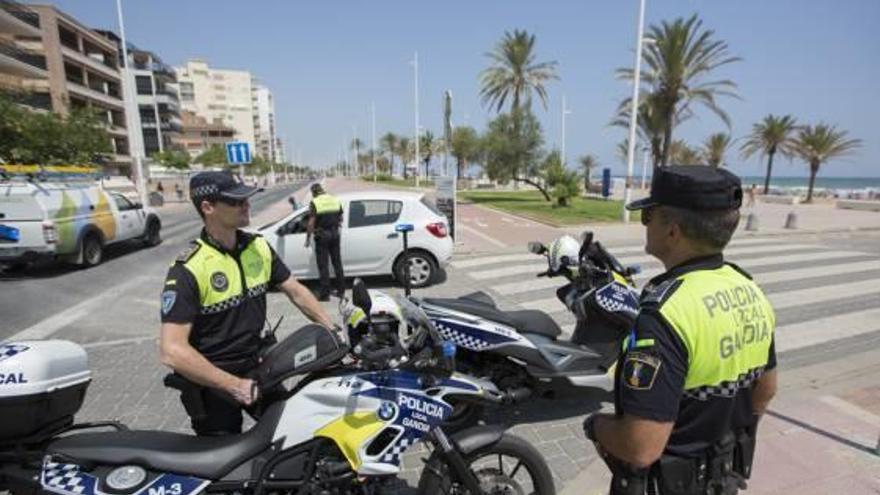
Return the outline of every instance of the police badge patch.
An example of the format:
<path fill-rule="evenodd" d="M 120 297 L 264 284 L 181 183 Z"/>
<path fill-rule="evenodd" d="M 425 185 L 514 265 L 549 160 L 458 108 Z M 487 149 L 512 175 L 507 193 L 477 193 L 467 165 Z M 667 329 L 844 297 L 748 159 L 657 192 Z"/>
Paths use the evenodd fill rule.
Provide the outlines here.
<path fill-rule="evenodd" d="M 161 296 L 161 310 L 163 315 L 167 315 L 173 306 L 176 300 L 177 291 L 172 291 L 164 291 Z"/>
<path fill-rule="evenodd" d="M 225 292 L 228 287 L 228 280 L 226 276 L 223 272 L 216 272 L 211 275 L 211 284 L 214 289 L 220 292 Z"/>
<path fill-rule="evenodd" d="M 625 359 L 623 368 L 622 379 L 626 387 L 635 390 L 649 390 L 652 388 L 662 362 L 657 356 L 651 354 L 640 352 L 631 352 Z"/>

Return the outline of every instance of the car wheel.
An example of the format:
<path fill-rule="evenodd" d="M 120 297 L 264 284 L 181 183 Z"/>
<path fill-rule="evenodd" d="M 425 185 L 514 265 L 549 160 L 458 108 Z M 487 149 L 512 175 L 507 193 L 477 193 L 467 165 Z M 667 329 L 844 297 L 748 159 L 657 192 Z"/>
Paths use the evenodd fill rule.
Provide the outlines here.
<path fill-rule="evenodd" d="M 82 242 L 81 249 L 80 263 L 82 267 L 86 268 L 95 266 L 101 263 L 103 256 L 103 246 L 99 237 L 96 234 L 92 233 L 86 235 Z"/>
<path fill-rule="evenodd" d="M 160 244 L 162 240 L 161 237 L 160 225 L 158 221 L 153 220 L 148 223 L 144 237 L 144 242 L 146 246 L 152 247 Z"/>
<path fill-rule="evenodd" d="M 437 270 L 437 266 L 432 256 L 426 252 L 422 251 L 409 251 L 409 258 L 410 282 L 410 288 L 422 288 L 431 284 L 435 277 Z M 401 254 L 395 265 L 395 278 L 403 284 L 405 274 L 404 267 L 404 256 Z"/>

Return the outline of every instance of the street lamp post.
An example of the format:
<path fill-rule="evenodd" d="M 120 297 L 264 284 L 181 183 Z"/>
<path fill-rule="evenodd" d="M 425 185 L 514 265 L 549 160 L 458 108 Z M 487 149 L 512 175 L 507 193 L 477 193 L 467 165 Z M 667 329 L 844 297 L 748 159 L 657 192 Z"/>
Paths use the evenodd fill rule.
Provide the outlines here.
<path fill-rule="evenodd" d="M 128 54 L 121 0 L 117 0 L 117 10 L 123 60 L 123 73 L 122 77 L 124 102 L 128 130 L 129 151 L 135 170 L 135 184 L 142 204 L 147 205 L 147 197 L 144 176 L 143 157 L 144 153 L 139 114 L 137 110 L 134 92 L 133 75 L 129 68 Z"/>
<path fill-rule="evenodd" d="M 566 116 L 572 112 L 567 108 L 566 97 L 563 93 L 562 100 L 562 126 L 561 149 L 561 159 L 563 166 L 566 164 Z"/>
<path fill-rule="evenodd" d="M 371 116 L 372 138 L 371 154 L 373 173 L 373 182 L 377 182 L 377 166 L 376 162 L 375 153 L 377 145 L 376 136 L 376 127 L 375 106 L 375 102 L 371 102 Z"/>
<path fill-rule="evenodd" d="M 632 190 L 632 178 L 635 147 L 636 132 L 640 78 L 640 71 L 642 52 L 645 4 L 645 0 L 640 0 L 637 34 L 636 52 L 631 113 L 628 144 L 627 163 L 627 172 L 625 184 L 624 205 L 628 204 L 631 200 Z M 630 211 L 623 207 L 623 221 L 628 224 L 630 220 Z"/>
<path fill-rule="evenodd" d="M 418 163 L 420 158 L 419 147 L 420 143 L 419 142 L 420 135 L 419 134 L 419 108 L 418 63 L 418 53 L 416 50 L 414 57 L 414 86 L 415 118 L 414 124 L 415 128 L 415 155 L 414 159 L 416 164 L 415 171 L 415 186 L 419 187 L 420 184 L 419 169 Z"/>

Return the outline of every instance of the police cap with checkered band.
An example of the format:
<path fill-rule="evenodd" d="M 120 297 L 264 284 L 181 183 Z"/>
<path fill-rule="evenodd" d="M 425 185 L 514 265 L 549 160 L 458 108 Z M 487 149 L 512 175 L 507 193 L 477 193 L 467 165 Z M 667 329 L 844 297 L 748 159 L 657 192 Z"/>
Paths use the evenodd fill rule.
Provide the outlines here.
<path fill-rule="evenodd" d="M 193 202 L 197 204 L 203 200 L 216 200 L 221 198 L 238 199 L 246 199 L 263 190 L 263 189 L 247 185 L 229 171 L 206 171 L 194 175 L 190 180 L 190 197 Z"/>
<path fill-rule="evenodd" d="M 727 210 L 738 209 L 742 202 L 742 190 L 740 178 L 726 169 L 704 166 L 668 166 L 655 168 L 650 195 L 646 198 L 634 201 L 626 205 L 627 210 L 638 210 L 655 206 L 664 205 L 694 210 Z"/>

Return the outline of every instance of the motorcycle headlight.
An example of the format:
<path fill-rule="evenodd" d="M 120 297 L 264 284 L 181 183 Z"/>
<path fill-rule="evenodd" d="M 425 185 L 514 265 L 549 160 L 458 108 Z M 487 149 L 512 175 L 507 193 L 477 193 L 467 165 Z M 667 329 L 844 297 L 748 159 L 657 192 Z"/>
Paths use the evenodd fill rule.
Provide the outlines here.
<path fill-rule="evenodd" d="M 105 479 L 107 486 L 113 490 L 122 491 L 129 490 L 138 486 L 146 479 L 147 474 L 145 470 L 138 466 L 122 466 L 110 472 Z"/>

